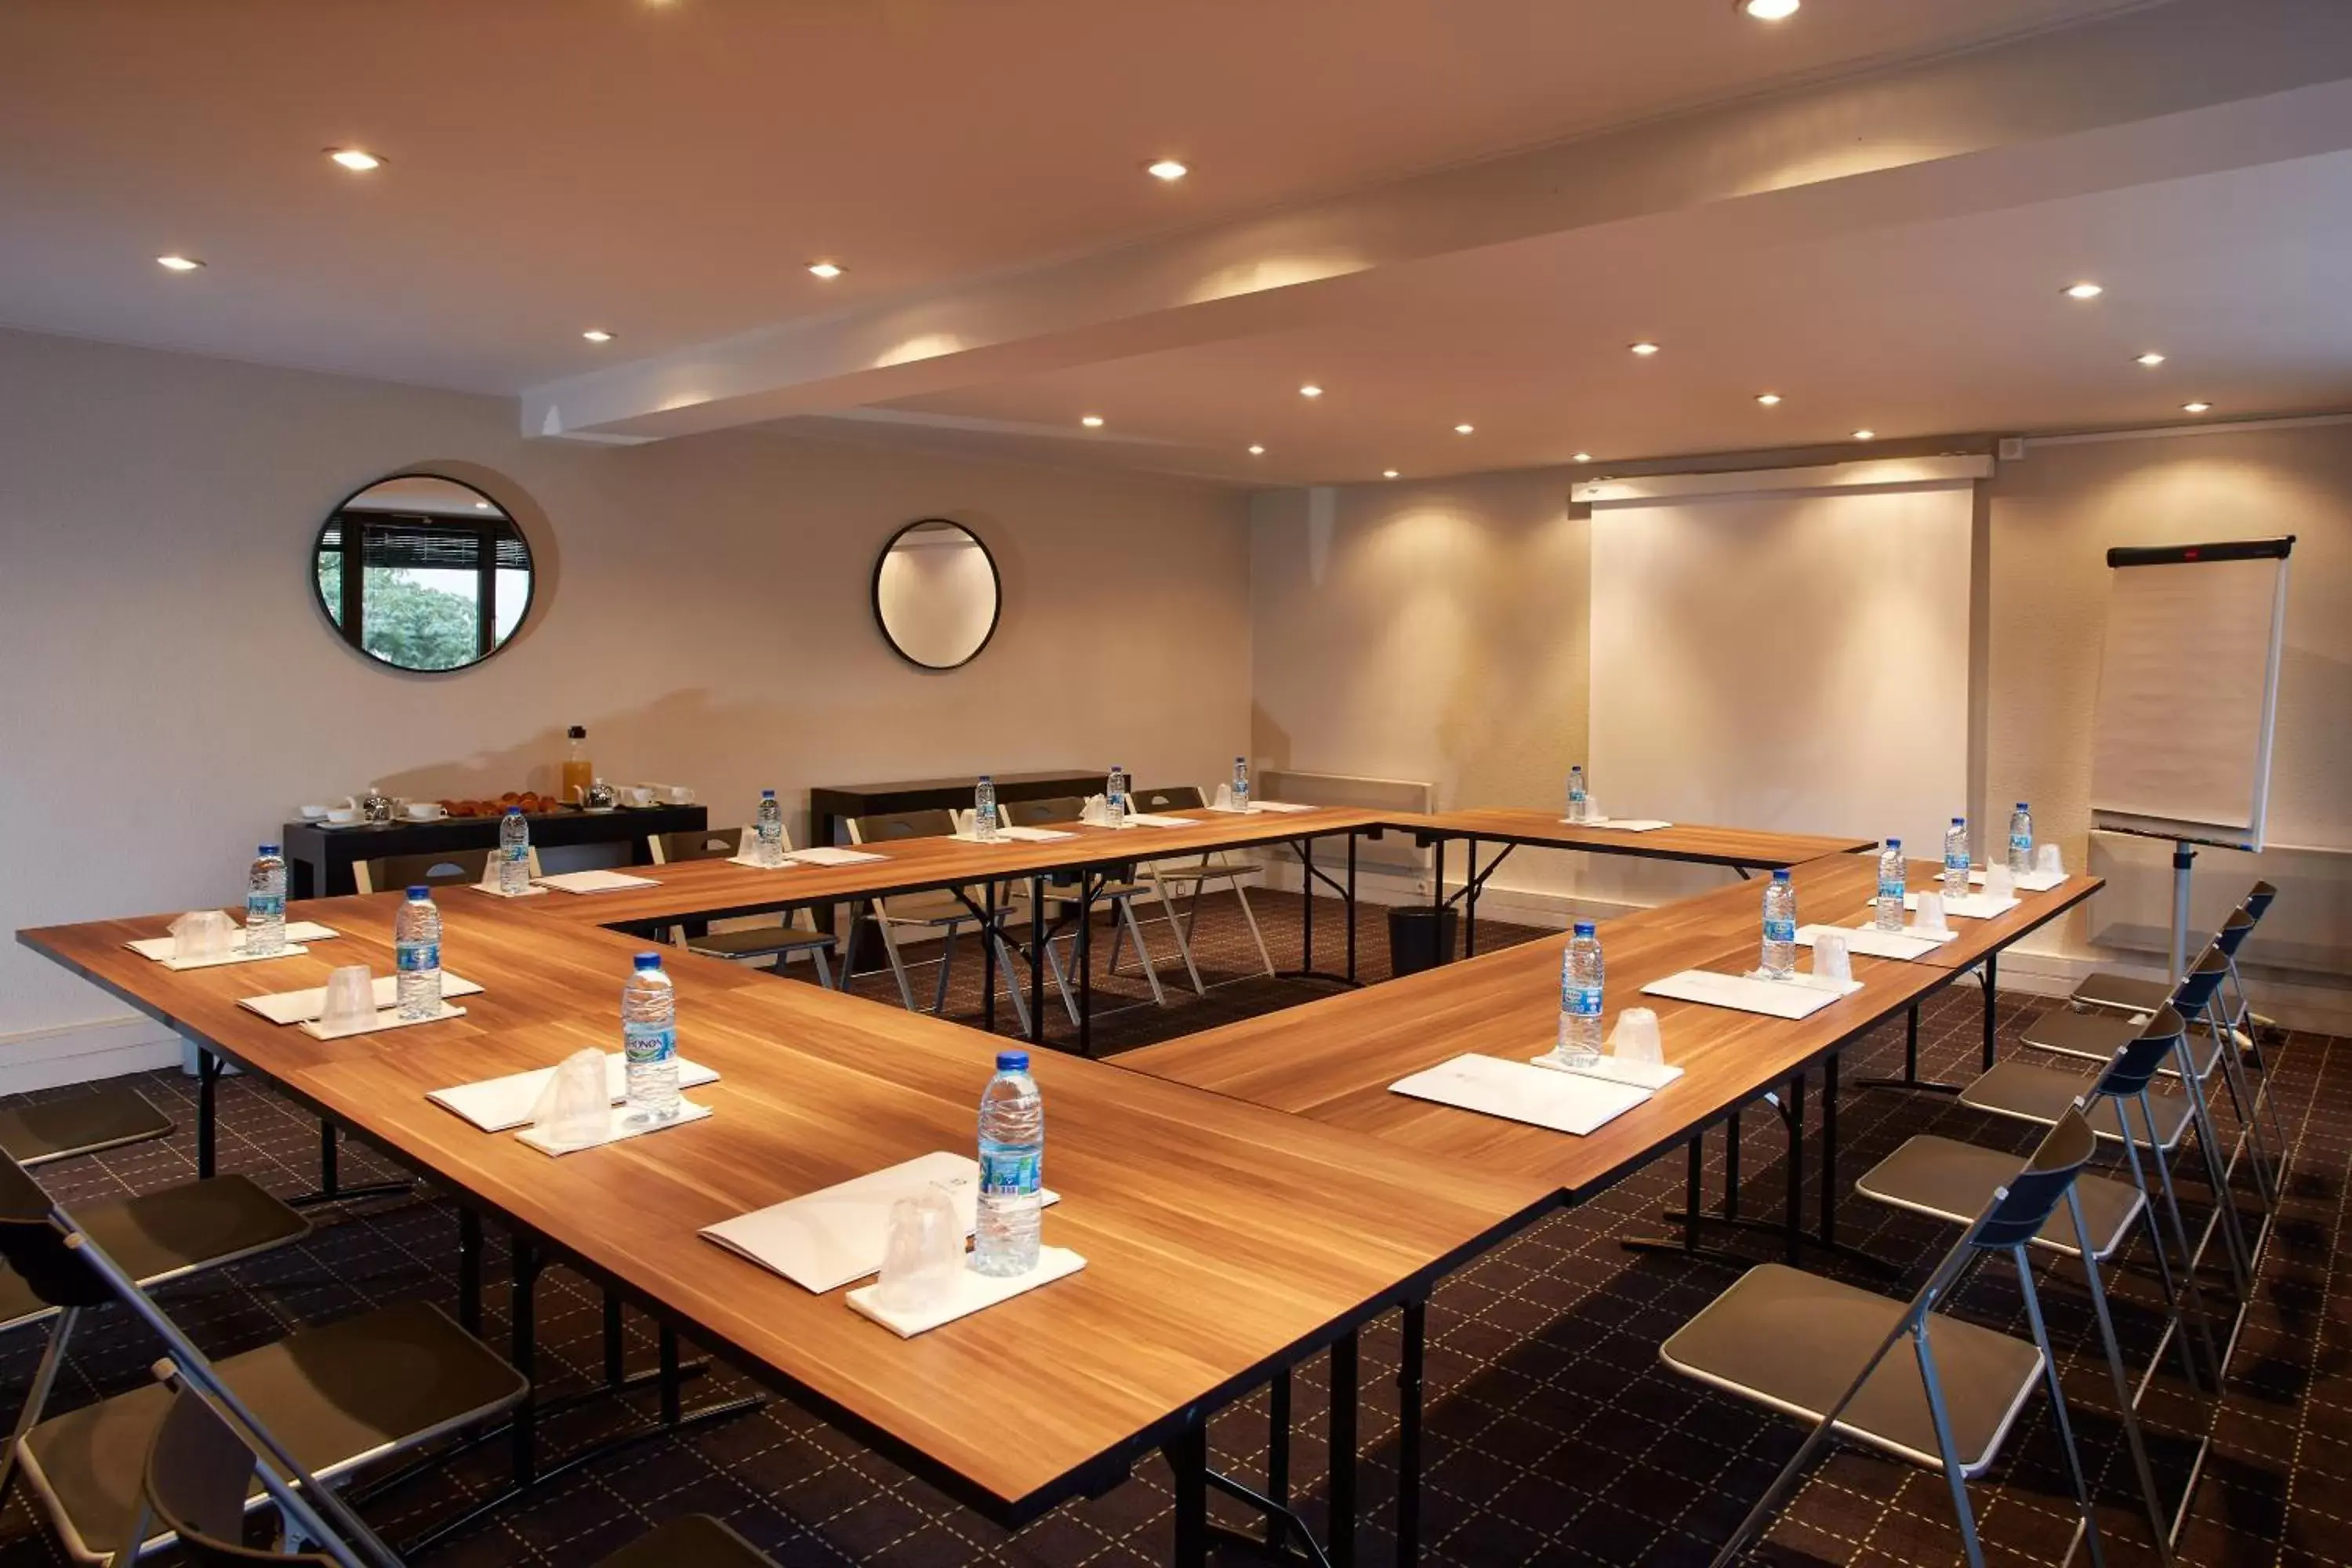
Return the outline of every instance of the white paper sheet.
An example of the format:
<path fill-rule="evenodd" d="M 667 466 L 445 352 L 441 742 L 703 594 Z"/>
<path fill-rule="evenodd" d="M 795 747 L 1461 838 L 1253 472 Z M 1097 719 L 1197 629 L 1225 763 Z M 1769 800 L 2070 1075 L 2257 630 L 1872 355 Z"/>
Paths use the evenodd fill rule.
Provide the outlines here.
<path fill-rule="evenodd" d="M 955 1284 L 945 1301 L 927 1312 L 903 1313 L 886 1309 L 879 1301 L 879 1283 L 848 1292 L 845 1300 L 853 1310 L 891 1330 L 904 1340 L 1014 1298 L 1081 1271 L 1087 1266 L 1084 1257 L 1066 1247 L 1040 1247 L 1037 1265 L 1026 1274 L 1010 1277 L 984 1276 L 967 1267 L 958 1270 Z"/>
<path fill-rule="evenodd" d="M 976 1222 L 978 1167 L 973 1157 L 937 1151 L 886 1169 L 704 1227 L 701 1235 L 815 1293 L 824 1293 L 879 1270 L 885 1257 L 889 1210 L 897 1199 L 919 1195 L 929 1188 L 947 1193 L 968 1236 Z M 1058 1194 L 1047 1188 L 1042 1197 L 1047 1206 L 1058 1202 Z"/>
<path fill-rule="evenodd" d="M 467 885 L 473 890 L 487 896 L 504 899 L 517 899 L 545 895 L 548 890 L 545 887 L 535 885 L 527 885 L 519 891 L 511 892 L 505 891 L 492 880 Z"/>
<path fill-rule="evenodd" d="M 281 1026 L 319 1019 L 323 1014 L 326 993 L 324 986 L 239 998 L 239 1005 Z M 396 1005 L 396 975 L 376 976 L 373 982 L 373 1002 L 378 1011 Z M 478 994 L 484 989 L 480 984 L 445 970 L 442 975 L 443 998 Z"/>
<path fill-rule="evenodd" d="M 1651 1098 L 1652 1090 L 1475 1054 L 1465 1054 L 1439 1066 L 1407 1077 L 1390 1086 L 1392 1092 L 1579 1136 L 1585 1135 Z"/>
<path fill-rule="evenodd" d="M 791 851 L 788 858 L 803 864 L 819 866 L 837 866 L 854 864 L 885 858 L 880 855 L 866 851 L 830 847 L 816 847 Z"/>
<path fill-rule="evenodd" d="M 2013 874 L 2013 884 L 2018 889 L 2027 892 L 2038 892 L 2049 890 L 2062 885 L 2068 878 L 2063 871 L 2056 872 L 2030 871 Z M 1987 880 L 1987 874 L 1981 870 L 1971 871 L 1970 880 L 1973 885 L 1982 886 Z"/>
<path fill-rule="evenodd" d="M 380 1009 L 373 1018 L 353 1026 L 328 1031 L 316 1020 L 301 1020 L 295 1026 L 310 1037 L 330 1041 L 440 1022 L 466 1016 L 466 1010 L 444 1000 L 437 1014 L 419 1018 L 403 1018 L 395 1006 Z"/>
<path fill-rule="evenodd" d="M 1068 831 L 1000 824 L 998 830 L 999 840 L 1008 842 L 1050 842 L 1070 838 L 1076 836 Z M 960 831 L 952 837 L 962 842 L 982 842 L 973 832 Z"/>
<path fill-rule="evenodd" d="M 316 922 L 297 921 L 288 922 L 283 935 L 289 944 L 307 943 L 334 939 L 341 934 L 333 929 Z M 147 959 L 162 962 L 171 959 L 175 938 L 168 934 L 161 937 L 131 940 L 125 945 Z M 248 961 L 241 950 L 247 934 L 240 929 L 232 932 L 230 955 L 209 963 Z"/>
<path fill-rule="evenodd" d="M 632 1113 L 625 1107 L 612 1107 L 604 1135 L 587 1143 L 558 1144 L 550 1142 L 534 1130 L 528 1129 L 517 1134 L 518 1141 L 553 1158 L 690 1124 L 712 1116 L 710 1108 L 682 1100 L 678 1115 L 663 1121 L 632 1121 Z"/>
<path fill-rule="evenodd" d="M 1851 954 L 1910 962 L 1918 960 L 1940 945 L 1937 940 L 1876 930 L 1873 927 L 1849 928 L 1832 925 L 1806 925 L 1799 929 L 1795 939 L 1800 946 L 1813 947 L 1817 934 L 1828 931 L 1844 936 Z"/>
<path fill-rule="evenodd" d="M 557 1068 L 548 1067 L 429 1091 L 426 1099 L 458 1115 L 486 1132 L 499 1132 L 526 1126 Z M 625 1099 L 625 1063 L 621 1052 L 606 1053 L 608 1099 L 615 1106 Z M 680 1089 L 690 1089 L 719 1080 L 718 1071 L 685 1058 L 678 1058 Z"/>
<path fill-rule="evenodd" d="M 2020 900 L 2014 897 L 1998 900 L 1980 894 L 1942 897 L 1943 910 L 1948 918 L 1991 919 L 2020 907 Z M 1904 900 L 1906 911 L 1916 911 L 1919 894 L 1907 892 Z"/>
<path fill-rule="evenodd" d="M 1126 818 L 1126 825 L 1130 827 L 1170 828 L 1201 826 L 1197 819 L 1171 816 L 1143 813 L 1129 813 Z"/>
<path fill-rule="evenodd" d="M 1564 817 L 1559 820 L 1567 825 L 1631 833 L 1644 833 L 1673 826 L 1671 822 L 1656 819 L 1614 819 L 1607 818 L 1589 819 L 1580 824 Z"/>
<path fill-rule="evenodd" d="M 1801 1019 L 1863 988 L 1860 982 L 1833 983 L 1805 974 L 1794 974 L 1784 980 L 1763 980 L 1699 970 L 1686 970 L 1642 987 L 1643 994 L 1683 1000 L 1790 1020 Z"/>
<path fill-rule="evenodd" d="M 540 885 L 572 894 L 589 894 L 658 886 L 656 879 L 609 869 L 593 869 L 543 876 L 536 879 Z"/>
<path fill-rule="evenodd" d="M 1531 1058 L 1531 1065 L 1551 1070 L 1653 1091 L 1664 1087 L 1684 1075 L 1684 1068 L 1668 1064 L 1635 1061 L 1605 1055 L 1591 1065 L 1571 1065 L 1558 1058 L 1555 1053 L 1548 1052 Z"/>

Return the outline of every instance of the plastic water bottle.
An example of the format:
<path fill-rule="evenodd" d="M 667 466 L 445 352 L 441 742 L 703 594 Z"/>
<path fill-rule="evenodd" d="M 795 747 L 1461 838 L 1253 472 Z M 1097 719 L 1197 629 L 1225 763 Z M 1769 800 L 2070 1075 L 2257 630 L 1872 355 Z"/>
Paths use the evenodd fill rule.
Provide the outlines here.
<path fill-rule="evenodd" d="M 756 843 L 754 858 L 760 866 L 772 868 L 783 865 L 782 819 L 781 806 L 772 789 L 762 789 L 755 815 Z"/>
<path fill-rule="evenodd" d="M 1045 1124 L 1040 1090 L 1029 1072 L 1029 1056 L 1024 1050 L 999 1051 L 994 1073 L 982 1093 L 978 1118 L 979 1193 L 971 1267 L 981 1274 L 999 1277 L 1024 1275 L 1035 1268 L 1039 1257 Z"/>
<path fill-rule="evenodd" d="M 1604 971 L 1603 955 L 1593 921 L 1577 920 L 1562 959 L 1560 1004 L 1555 1055 L 1565 1066 L 1591 1067 L 1600 1060 L 1602 1037 Z"/>
<path fill-rule="evenodd" d="M 1568 799 L 1567 820 L 1572 824 L 1581 824 L 1587 820 L 1589 814 L 1587 785 L 1583 768 L 1580 764 L 1572 766 L 1568 782 Z"/>
<path fill-rule="evenodd" d="M 1767 978 L 1786 979 L 1794 973 L 1797 923 L 1797 895 L 1787 869 L 1775 869 L 1763 892 L 1763 931 L 1761 969 Z"/>
<path fill-rule="evenodd" d="M 680 1107 L 676 1037 L 674 984 L 662 967 L 660 953 L 650 952 L 635 954 L 634 970 L 621 994 L 626 1099 L 630 1121 L 667 1121 L 677 1116 Z"/>
<path fill-rule="evenodd" d="M 992 843 L 999 841 L 999 818 L 995 787 L 991 775 L 981 775 L 976 784 L 973 820 L 973 836 L 979 842 Z"/>
<path fill-rule="evenodd" d="M 1955 816 L 1945 837 L 1942 879 L 1944 895 L 1948 900 L 1966 896 L 1969 889 L 1970 854 L 1965 816 Z"/>
<path fill-rule="evenodd" d="M 267 843 L 257 846 L 257 857 L 250 866 L 246 903 L 245 952 L 254 955 L 277 953 L 286 946 L 285 923 L 287 866 L 278 845 Z"/>
<path fill-rule="evenodd" d="M 403 1021 L 436 1017 L 442 1006 L 441 918 L 427 886 L 408 887 L 405 900 L 396 915 L 394 931 L 397 1013 Z"/>
<path fill-rule="evenodd" d="M 511 897 L 527 892 L 530 887 L 530 832 L 527 819 L 520 806 L 509 806 L 499 826 L 497 888 L 501 894 Z"/>
<path fill-rule="evenodd" d="M 2009 826 L 2008 868 L 2014 874 L 2022 875 L 2031 871 L 2033 846 L 2032 821 L 2028 803 L 2021 801 L 2015 804 Z"/>
<path fill-rule="evenodd" d="M 1877 864 L 1877 889 L 1874 906 L 1874 927 L 1880 931 L 1900 932 L 1905 925 L 1905 902 L 1906 892 L 1906 865 L 1899 837 L 1885 838 Z"/>
<path fill-rule="evenodd" d="M 1251 802 L 1251 791 L 1248 763 L 1245 756 L 1236 756 L 1234 762 L 1232 786 L 1232 802 L 1236 810 L 1248 811 Z"/>
<path fill-rule="evenodd" d="M 1125 770 L 1118 764 L 1112 764 L 1108 775 L 1105 796 L 1105 826 L 1114 828 L 1125 826 L 1128 812 L 1128 781 Z"/>

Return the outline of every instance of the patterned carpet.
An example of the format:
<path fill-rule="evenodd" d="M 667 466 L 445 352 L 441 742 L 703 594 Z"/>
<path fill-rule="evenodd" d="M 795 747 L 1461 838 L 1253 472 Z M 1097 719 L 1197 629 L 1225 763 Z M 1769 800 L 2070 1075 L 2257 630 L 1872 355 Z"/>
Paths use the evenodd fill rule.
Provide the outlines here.
<path fill-rule="evenodd" d="M 1684 1160 L 1659 1160 L 1592 1204 L 1535 1226 L 1444 1284 L 1431 1308 L 1423 1560 L 1437 1563 L 1705 1563 L 1802 1436 L 1796 1424 L 1691 1384 L 1658 1365 L 1657 1344 L 1737 1277 L 1722 1265 L 1618 1246 L 1681 1199 Z M 715 1512 L 784 1563 L 1117 1565 L 1166 1561 L 1171 1498 L 1156 1460 L 1118 1489 L 1008 1534 L 779 1399 L 755 1413 L 587 1464 L 424 1556 L 434 1564 L 583 1564 L 679 1512 Z M 2334 1039 L 2305 1036 L 2285 1042 L 2277 1083 L 2294 1150 L 2290 1181 L 2180 1550 L 2192 1564 L 2352 1562 L 2352 1335 L 2335 1260 L 2352 1172 L 2352 1067 Z M 161 1300 L 202 1346 L 224 1354 L 367 1306 L 406 1298 L 453 1300 L 457 1225 L 450 1206 L 429 1196 L 324 1211 L 305 1244 L 165 1289 Z M 1836 1447 L 1818 1463 L 1753 1560 L 1779 1563 L 1942 1563 L 1958 1560 L 1958 1541 L 1941 1479 L 1858 1449 Z M 1208 997 L 1192 996 L 1162 930 L 1151 929 L 1172 1005 L 1155 1008 L 1137 973 L 1108 974 L 1108 931 L 1096 943 L 1097 1051 L 1111 1052 L 1313 998 L 1323 986 L 1251 976 L 1258 957 L 1231 902 L 1211 901 L 1194 937 Z M 2098 1495 L 2110 1563 L 2152 1562 L 2078 1272 L 2045 1265 L 2042 1297 Z M 2067 1552 L 2074 1514 L 2044 1403 L 2034 1401 L 1974 1499 L 1991 1562 L 2051 1564 Z M 2033 1138 L 1936 1097 L 1848 1088 L 1840 1102 L 1846 1181 L 1919 1131 L 2023 1151 Z M 222 1165 L 290 1194 L 316 1181 L 317 1130 L 264 1088 L 229 1079 L 222 1093 Z M 1391 1563 L 1398 1327 L 1391 1318 L 1363 1339 L 1360 1563 Z M 45 1169 L 42 1179 L 66 1205 L 193 1176 L 193 1085 L 161 1072 L 141 1086 L 182 1121 L 175 1138 Z M 554 1393 L 593 1388 L 602 1378 L 601 1300 L 572 1275 L 551 1269 L 539 1291 L 542 1373 Z M 366 1508 L 387 1539 L 403 1542 L 502 1484 L 505 1448 L 497 1443 L 455 1458 Z M 1847 1197 L 1841 1238 L 1895 1268 L 1884 1289 L 1913 1289 L 1953 1237 L 1940 1226 Z M 154 1350 L 110 1308 L 86 1323 L 58 1389 L 58 1406 L 139 1384 Z M 1976 1066 L 1981 1013 L 1977 987 L 1963 982 L 1932 1002 L 1923 1022 L 1923 1072 L 1965 1079 Z M 1328 1394 L 1320 1360 L 1297 1374 L 1291 1456 L 1303 1515 L 1322 1529 Z M 1775 1218 L 1784 1184 L 1782 1131 L 1760 1110 L 1743 1118 L 1742 1212 Z M 2146 1406 L 2163 1484 L 2179 1488 L 2202 1415 L 2174 1381 L 2160 1378 Z M 556 1458 L 646 1417 L 652 1394 L 591 1400 L 542 1426 L 541 1453 Z M 1211 1435 L 1217 1465 L 1255 1486 L 1265 1475 L 1264 1394 L 1219 1416 Z M 1960 1316 L 2024 1333 L 2014 1277 L 1982 1269 L 1955 1303 Z M 0 1521 L 0 1568 L 65 1560 L 17 1497 Z M 2153 1333 L 2144 1268 L 2116 1286 L 2127 1359 L 2145 1365 Z M 1277 963 L 1297 962 L 1298 901 L 1263 892 L 1254 900 Z M 1844 1081 L 1901 1070 L 1898 1026 L 1847 1053 Z M 0 1383 L 25 1387 L 46 1331 L 0 1337 Z M 1999 1001 L 2004 1055 L 2048 1002 L 2006 994 Z M 976 1019 L 979 968 L 966 951 L 950 991 L 950 1016 Z M 1360 935 L 1366 979 L 1386 973 L 1381 910 L 1366 909 Z M 688 1386 L 689 1401 L 756 1389 L 718 1366 Z M 631 1366 L 653 1364 L 652 1325 L 630 1315 Z M 1770 1237 L 1711 1235 L 1759 1260 L 1778 1251 Z M 1324 963 L 1337 963 L 1337 917 L 1318 908 Z M 346 1182 L 384 1170 L 362 1149 L 349 1150 Z M 1708 1192 L 1719 1197 L 1725 1145 L 1707 1140 Z M 505 1343 L 504 1289 L 492 1285 L 488 1335 Z M 859 978 L 859 994 L 896 1001 L 887 973 Z M 1484 924 L 1482 947 L 1541 935 Z M 1216 1516 L 1238 1528 L 1252 1521 L 1237 1504 L 1215 1501 Z M 1818 1164 L 1808 1155 L 1807 1213 L 1816 1213 Z M 506 1272 L 494 1237 L 488 1279 Z"/>

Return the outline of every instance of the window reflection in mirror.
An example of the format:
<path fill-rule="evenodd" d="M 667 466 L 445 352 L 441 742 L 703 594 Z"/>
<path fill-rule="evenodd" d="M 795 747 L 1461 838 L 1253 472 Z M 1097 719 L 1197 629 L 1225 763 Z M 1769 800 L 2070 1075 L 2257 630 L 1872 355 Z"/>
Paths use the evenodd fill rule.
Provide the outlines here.
<path fill-rule="evenodd" d="M 530 606 L 535 577 L 529 545 L 505 510 L 478 489 L 444 477 L 418 474 L 392 477 L 366 487 L 341 503 L 324 523 L 315 547 L 315 581 L 320 606 L 346 642 L 382 662 L 408 671 L 438 672 L 465 668 L 500 648 L 520 627 Z"/>

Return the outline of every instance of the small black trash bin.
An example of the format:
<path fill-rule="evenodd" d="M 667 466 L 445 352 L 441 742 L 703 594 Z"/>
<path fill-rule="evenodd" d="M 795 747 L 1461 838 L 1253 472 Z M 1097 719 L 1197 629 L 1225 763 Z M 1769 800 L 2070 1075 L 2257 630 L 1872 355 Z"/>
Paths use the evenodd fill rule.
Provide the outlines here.
<path fill-rule="evenodd" d="M 1449 961 L 1454 953 L 1458 926 L 1458 912 L 1451 907 L 1409 906 L 1391 908 L 1388 913 L 1391 974 L 1401 976 L 1431 969 Z"/>

